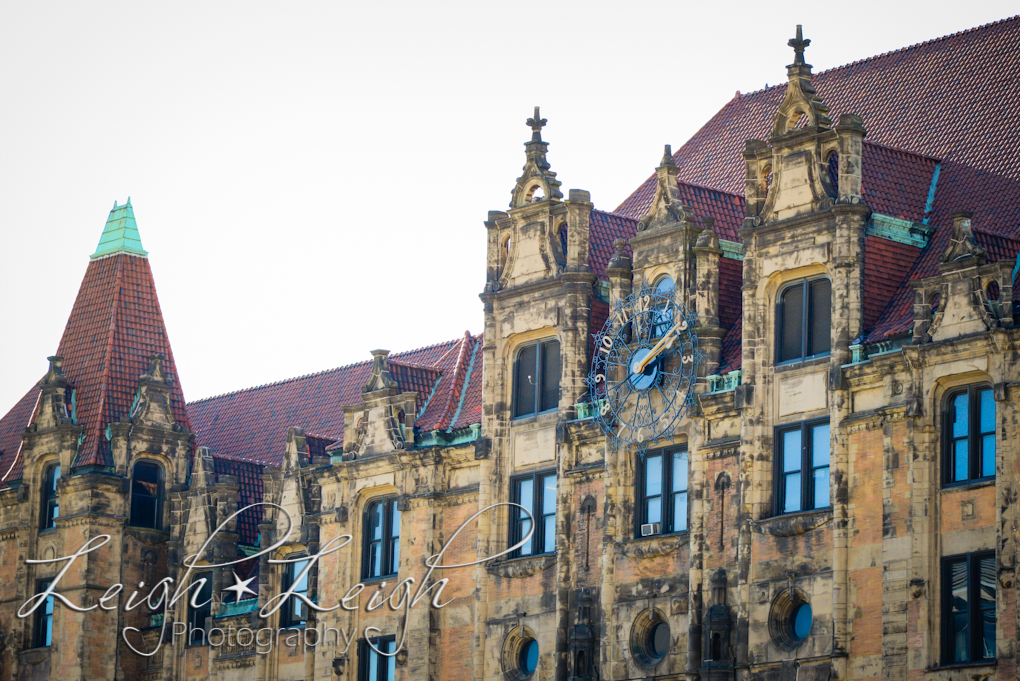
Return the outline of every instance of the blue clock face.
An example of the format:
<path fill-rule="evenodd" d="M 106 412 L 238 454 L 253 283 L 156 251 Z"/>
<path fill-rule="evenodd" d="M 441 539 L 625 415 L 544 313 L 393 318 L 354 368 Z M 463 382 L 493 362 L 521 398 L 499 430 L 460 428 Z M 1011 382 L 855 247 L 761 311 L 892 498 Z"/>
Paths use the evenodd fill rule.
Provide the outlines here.
<path fill-rule="evenodd" d="M 646 446 L 659 440 L 670 440 L 693 396 L 700 356 L 693 316 L 678 299 L 671 288 L 652 288 L 646 287 L 614 305 L 604 326 L 595 336 L 595 347 L 588 379 L 590 393 L 597 406 L 595 417 L 612 444 Z"/>

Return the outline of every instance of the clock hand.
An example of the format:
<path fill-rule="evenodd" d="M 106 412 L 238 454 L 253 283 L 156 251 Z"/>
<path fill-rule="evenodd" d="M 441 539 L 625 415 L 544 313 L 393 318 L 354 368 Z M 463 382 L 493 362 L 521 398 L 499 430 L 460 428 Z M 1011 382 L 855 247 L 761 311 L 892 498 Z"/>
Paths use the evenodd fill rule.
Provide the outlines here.
<path fill-rule="evenodd" d="M 685 319 L 680 319 L 666 334 L 638 364 L 634 368 L 634 373 L 642 373 L 650 362 L 654 360 L 663 350 L 672 346 L 672 338 L 674 334 L 687 328 L 687 323 Z"/>

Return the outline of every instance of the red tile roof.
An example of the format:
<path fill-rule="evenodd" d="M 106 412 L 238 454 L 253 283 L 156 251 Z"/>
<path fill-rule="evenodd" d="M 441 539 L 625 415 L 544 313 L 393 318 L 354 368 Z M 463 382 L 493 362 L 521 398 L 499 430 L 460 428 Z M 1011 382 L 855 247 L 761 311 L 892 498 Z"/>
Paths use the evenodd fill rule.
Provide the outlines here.
<path fill-rule="evenodd" d="M 63 370 L 75 393 L 77 419 L 84 429 L 85 438 L 74 462 L 75 467 L 90 465 L 110 466 L 112 462 L 105 432 L 108 425 L 128 415 L 138 389 L 140 376 L 150 368 L 150 356 L 158 353 L 164 356 L 163 370 L 172 378 L 171 405 L 177 424 L 190 428 L 181 387 L 147 258 L 123 253 L 90 261 L 56 353 L 63 358 Z M 34 388 L 4 419 L 3 461 L 7 462 L 13 451 L 11 436 L 24 415 L 25 403 L 38 388 Z M 20 463 L 16 463 L 8 476 L 7 481 L 20 479 Z"/>
<path fill-rule="evenodd" d="M 637 219 L 623 215 L 599 210 L 592 210 L 589 223 L 589 264 L 598 279 L 607 279 L 606 268 L 615 251 L 614 243 L 615 239 L 629 239 L 637 233 Z M 631 250 L 628 244 L 625 251 L 631 256 Z"/>
<path fill-rule="evenodd" d="M 39 395 L 39 384 L 30 389 L 0 421 L 0 488 L 5 487 L 8 481 L 21 480 L 23 458 L 19 455 L 22 442 L 22 434 L 34 417 Z"/>
<path fill-rule="evenodd" d="M 217 477 L 225 475 L 232 475 L 237 477 L 239 486 L 238 503 L 238 511 L 252 504 L 261 502 L 263 498 L 263 484 L 262 475 L 264 467 L 259 464 L 218 458 L 214 458 L 214 470 Z M 251 546 L 258 544 L 258 525 L 263 519 L 262 507 L 256 507 L 242 512 L 238 517 L 237 529 L 239 536 L 240 543 Z"/>
<path fill-rule="evenodd" d="M 253 462 L 265 465 L 280 465 L 288 428 L 296 425 L 315 437 L 335 443 L 343 440 L 343 407 L 362 402 L 361 387 L 368 382 L 373 362 L 366 361 L 339 368 L 192 402 L 187 406 L 198 444 L 211 448 L 214 457 Z M 388 360 L 399 390 L 418 392 L 418 409 L 424 408 L 418 424 L 423 430 L 460 429 L 481 421 L 481 338 L 468 334 L 461 338 L 408 352 L 391 354 Z"/>

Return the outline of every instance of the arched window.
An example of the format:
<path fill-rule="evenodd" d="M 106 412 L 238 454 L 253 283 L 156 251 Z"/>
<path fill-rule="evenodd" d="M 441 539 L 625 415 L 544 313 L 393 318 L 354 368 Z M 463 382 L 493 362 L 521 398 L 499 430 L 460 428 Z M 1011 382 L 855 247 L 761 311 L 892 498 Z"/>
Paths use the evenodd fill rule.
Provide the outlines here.
<path fill-rule="evenodd" d="M 829 353 L 831 328 L 831 283 L 826 277 L 798 280 L 781 289 L 777 301 L 777 361 L 782 362 L 805 359 Z"/>
<path fill-rule="evenodd" d="M 309 559 L 304 556 L 291 556 L 287 559 L 295 561 L 283 564 L 282 594 L 290 590 L 292 594 L 281 609 L 281 627 L 290 627 L 302 624 L 307 620 L 307 605 L 298 596 L 308 597 L 308 578 L 305 571 L 309 564 Z"/>
<path fill-rule="evenodd" d="M 365 510 L 364 522 L 363 578 L 368 579 L 388 576 L 397 574 L 399 565 L 400 513 L 396 497 L 387 497 L 370 502 Z"/>
<path fill-rule="evenodd" d="M 991 386 L 980 384 L 952 390 L 946 396 L 943 411 L 943 479 L 946 486 L 978 480 L 995 478 L 996 470 L 996 407 Z"/>
<path fill-rule="evenodd" d="M 42 503 L 40 529 L 45 530 L 55 527 L 55 521 L 59 514 L 59 502 L 58 481 L 61 475 L 61 468 L 59 464 L 51 464 L 44 470 L 41 499 Z"/>
<path fill-rule="evenodd" d="M 654 319 L 654 327 L 652 331 L 652 337 L 656 338 L 661 337 L 667 333 L 673 326 L 673 307 L 667 304 L 663 301 L 658 307 Z M 675 291 L 675 282 L 669 275 L 660 277 L 656 282 L 655 287 L 656 294 L 669 298 L 673 298 Z"/>
<path fill-rule="evenodd" d="M 155 463 L 139 461 L 133 466 L 132 474 L 130 516 L 129 525 L 137 527 L 159 529 L 162 525 L 163 477 L 161 466 Z"/>
<path fill-rule="evenodd" d="M 562 252 L 566 259 L 568 252 L 568 229 L 566 223 L 560 224 L 559 235 L 561 244 Z"/>
<path fill-rule="evenodd" d="M 515 418 L 532 415 L 556 409 L 559 401 L 561 372 L 560 343 L 554 338 L 522 346 L 517 354 L 514 370 L 513 414 Z"/>

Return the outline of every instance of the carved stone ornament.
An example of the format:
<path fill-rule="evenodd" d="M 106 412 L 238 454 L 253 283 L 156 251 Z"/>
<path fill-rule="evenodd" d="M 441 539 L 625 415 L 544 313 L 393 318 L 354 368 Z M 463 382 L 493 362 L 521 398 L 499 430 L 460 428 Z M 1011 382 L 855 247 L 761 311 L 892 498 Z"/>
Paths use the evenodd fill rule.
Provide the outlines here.
<path fill-rule="evenodd" d="M 777 537 L 788 537 L 801 535 L 828 524 L 832 519 L 832 509 L 824 510 L 785 516 L 780 516 L 759 521 L 749 521 L 750 529 L 755 533 Z"/>

